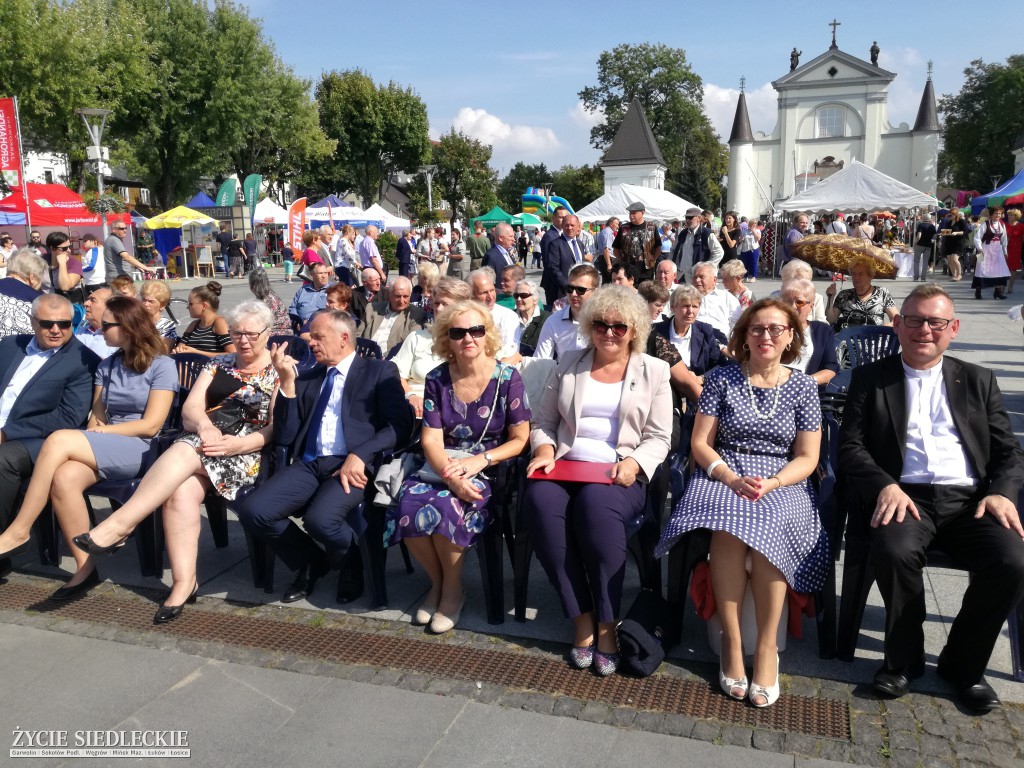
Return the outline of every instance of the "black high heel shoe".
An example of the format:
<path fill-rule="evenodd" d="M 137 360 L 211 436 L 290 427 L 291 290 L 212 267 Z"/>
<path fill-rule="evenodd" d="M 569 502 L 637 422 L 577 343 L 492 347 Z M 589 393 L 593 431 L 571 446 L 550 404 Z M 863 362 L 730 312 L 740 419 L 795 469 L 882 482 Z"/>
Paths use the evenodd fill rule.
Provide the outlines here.
<path fill-rule="evenodd" d="M 93 567 L 93 570 L 82 581 L 75 585 L 69 586 L 62 586 L 50 595 L 50 599 L 56 601 L 67 601 L 78 597 L 86 593 L 93 587 L 99 584 L 100 580 L 97 568 Z"/>
<path fill-rule="evenodd" d="M 198 583 L 197 581 L 191 593 L 185 602 L 176 606 L 162 605 L 158 608 L 153 620 L 154 624 L 163 624 L 168 623 L 179 617 L 182 613 L 185 604 L 195 604 L 198 590 Z"/>
<path fill-rule="evenodd" d="M 92 541 L 90 534 L 88 532 L 72 538 L 73 543 L 80 549 L 92 555 L 108 555 L 113 553 L 125 546 L 128 536 L 126 536 L 112 545 L 104 547 L 96 544 Z"/>

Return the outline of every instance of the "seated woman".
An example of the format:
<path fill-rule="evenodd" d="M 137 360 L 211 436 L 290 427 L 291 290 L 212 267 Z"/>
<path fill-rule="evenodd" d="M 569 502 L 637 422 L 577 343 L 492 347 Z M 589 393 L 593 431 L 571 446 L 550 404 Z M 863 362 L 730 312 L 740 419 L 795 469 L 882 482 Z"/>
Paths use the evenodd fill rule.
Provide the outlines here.
<path fill-rule="evenodd" d="M 349 313 L 352 317 L 355 323 L 357 333 L 361 332 L 363 325 L 362 320 L 353 313 L 352 306 L 353 289 L 349 286 L 341 282 L 330 285 L 326 290 L 325 298 L 326 304 L 326 309 L 333 309 Z M 316 313 L 314 312 L 300 330 L 299 337 L 308 342 L 310 338 L 309 331 L 311 322 Z"/>
<path fill-rule="evenodd" d="M 283 301 L 276 293 L 271 286 L 268 274 L 262 267 L 258 267 L 249 272 L 248 281 L 250 290 L 257 299 L 267 305 L 271 311 L 273 319 L 269 335 L 292 335 L 291 321 L 288 315 L 288 308 Z"/>
<path fill-rule="evenodd" d="M 169 318 L 163 316 L 163 312 L 169 304 L 171 297 L 170 289 L 163 280 L 151 280 L 144 282 L 141 288 L 140 300 L 154 324 L 158 332 L 162 336 L 168 352 L 175 346 L 178 340 L 176 329 L 176 323 Z"/>
<path fill-rule="evenodd" d="M 652 328 L 674 345 L 690 371 L 700 380 L 711 369 L 727 361 L 710 325 L 696 320 L 703 297 L 695 287 L 686 285 L 679 285 L 672 293 L 669 303 L 672 313 L 672 318 L 657 322 Z"/>
<path fill-rule="evenodd" d="M 868 256 L 859 255 L 851 258 L 849 269 L 853 287 L 838 292 L 834 282 L 825 290 L 829 300 L 826 309 L 826 316 L 836 332 L 852 326 L 872 325 L 876 326 L 892 325 L 892 320 L 898 312 L 894 299 L 886 289 L 872 284 L 872 279 L 876 271 L 875 261 Z"/>
<path fill-rule="evenodd" d="M 521 280 L 516 284 L 513 295 L 517 316 L 520 321 L 515 333 L 515 342 L 522 344 L 526 344 L 535 349 L 539 338 L 542 326 L 551 313 L 540 308 L 541 294 L 539 286 L 530 280 Z"/>
<path fill-rule="evenodd" d="M 800 259 L 792 259 L 781 267 L 780 276 L 783 285 L 795 279 L 805 279 L 813 282 L 814 271 L 809 263 Z M 826 322 L 825 302 L 822 296 L 816 292 L 810 320 Z M 778 298 L 780 293 L 776 291 L 770 294 L 770 298 Z"/>
<path fill-rule="evenodd" d="M 735 259 L 721 265 L 719 272 L 719 278 L 725 290 L 734 296 L 739 303 L 741 308 L 746 309 L 755 300 L 752 291 L 743 284 L 747 270 L 742 260 Z"/>
<path fill-rule="evenodd" d="M 421 329 L 407 336 L 393 360 L 398 369 L 406 398 L 413 409 L 417 418 L 422 418 L 425 380 L 431 371 L 444 363 L 445 359 L 434 352 L 434 341 L 431 329 Z M 433 298 L 436 313 L 440 314 L 442 310 L 456 303 L 470 300 L 472 296 L 470 287 L 463 281 L 453 278 L 443 278 L 436 283 Z"/>
<path fill-rule="evenodd" d="M 15 252 L 7 261 L 7 277 L 0 279 L 0 338 L 11 335 L 33 333 L 31 314 L 31 304 L 41 293 L 40 289 L 48 269 L 46 262 L 31 248 L 26 247 Z"/>
<path fill-rule="evenodd" d="M 119 351 L 101 362 L 96 372 L 92 412 L 86 430 L 57 430 L 44 443 L 34 467 L 33 474 L 17 517 L 0 538 L 0 553 L 5 554 L 29 540 L 31 527 L 50 500 L 67 542 L 89 529 L 89 521 L 84 492 L 99 480 L 125 480 L 137 477 L 156 455 L 150 441 L 159 433 L 169 414 L 179 382 L 174 361 L 163 353 L 166 347 L 139 301 L 121 296 L 108 299 L 102 320 L 105 342 Z M 68 600 L 99 584 L 99 574 L 85 553 L 73 549 L 77 570 L 70 580 L 50 597 L 56 600 Z"/>
<path fill-rule="evenodd" d="M 464 551 L 480 537 L 489 522 L 490 482 L 479 473 L 499 462 L 518 456 L 526 445 L 531 415 L 522 381 L 515 369 L 495 359 L 502 343 L 488 308 L 475 301 L 459 301 L 446 308 L 433 325 L 434 353 L 447 361 L 429 373 L 425 384 L 421 441 L 427 465 L 443 482 L 431 482 L 416 475 L 407 477 L 400 488 L 397 507 L 389 511 L 388 528 L 391 546 L 402 540 L 430 577 L 431 589 L 413 616 L 414 625 L 428 625 L 432 633 L 443 633 L 457 625 L 464 602 L 461 575 Z M 472 454 L 465 458 L 451 458 L 445 449 L 456 449 Z"/>
<path fill-rule="evenodd" d="M 670 293 L 667 287 L 661 283 L 650 280 L 646 280 L 641 282 L 637 288 L 638 293 L 645 301 L 649 310 L 650 320 L 653 323 L 662 320 L 662 315 L 669 302 L 670 297 Z"/>
<path fill-rule="evenodd" d="M 437 265 L 430 262 L 424 262 L 420 267 L 416 279 L 416 284 L 412 290 L 410 303 L 424 310 L 428 326 L 433 320 L 434 311 L 431 301 L 434 289 L 438 282 L 440 274 Z"/>
<path fill-rule="evenodd" d="M 814 494 L 807 479 L 818 463 L 821 418 L 817 387 L 809 377 L 786 366 L 800 357 L 802 341 L 796 310 L 774 299 L 762 299 L 743 312 L 733 330 L 730 343 L 738 364 L 719 367 L 706 376 L 691 443 L 692 455 L 698 467 L 665 528 L 654 555 L 664 556 L 683 534 L 698 529 L 712 530 L 710 561 L 712 584 L 723 628 L 719 683 L 727 695 L 737 700 L 749 697 L 753 706 L 764 707 L 774 703 L 779 695 L 776 637 L 788 583 L 797 591 L 812 592 L 821 588 L 828 572 L 829 545 L 816 513 Z M 748 687 L 740 629 L 740 610 L 749 583 L 753 594 L 758 629 L 752 678 Z M 749 576 L 746 569 L 748 554 L 753 562 Z"/>
<path fill-rule="evenodd" d="M 196 381 L 184 405 L 182 415 L 186 433 L 161 454 L 127 503 L 87 534 L 74 538 L 76 558 L 82 553 L 101 554 L 117 546 L 146 517 L 162 504 L 165 538 L 173 580 L 172 590 L 154 616 L 154 623 L 165 623 L 179 617 L 184 604 L 194 598 L 198 587 L 196 568 L 201 520 L 200 507 L 211 488 L 218 496 L 232 501 L 241 488 L 254 484 L 260 468 L 261 451 L 272 437 L 271 415 L 278 377 L 267 348 L 272 313 L 264 303 L 250 300 L 237 306 L 229 314 L 230 332 L 238 347 L 237 353 L 213 358 Z M 223 435 L 206 414 L 210 400 L 215 404 L 229 400 L 251 408 L 252 418 L 246 421 L 237 435 Z M 229 391 L 232 380 L 240 387 L 224 398 L 219 391 Z"/>
<path fill-rule="evenodd" d="M 222 286 L 217 281 L 212 281 L 203 286 L 195 287 L 189 292 L 188 305 L 189 316 L 195 319 L 181 336 L 173 351 L 177 353 L 196 353 L 209 357 L 213 357 L 225 353 L 234 353 L 236 349 L 228 333 L 228 322 L 218 314 Z"/>
<path fill-rule="evenodd" d="M 538 479 L 528 482 L 523 502 L 524 519 L 541 562 L 576 630 L 569 663 L 581 670 L 593 666 L 602 677 L 616 672 L 619 658 L 614 628 L 619 614 L 626 559 L 626 525 L 644 509 L 647 485 L 668 454 L 672 419 L 672 399 L 668 364 L 643 353 L 651 326 L 646 305 L 633 289 L 615 285 L 602 287 L 583 306 L 580 333 L 588 339 L 588 347 L 562 357 L 537 410 L 530 441 L 534 453 L 527 472 L 549 472 L 559 459 L 610 464 L 611 484 L 566 482 Z"/>
<path fill-rule="evenodd" d="M 800 321 L 799 327 L 802 337 L 802 343 L 800 355 L 788 365 L 802 371 L 811 377 L 821 388 L 834 378 L 839 369 L 835 346 L 835 336 L 830 326 L 826 323 L 810 320 L 815 289 L 811 281 L 799 279 L 783 285 L 781 292 L 781 301 L 794 308 Z"/>

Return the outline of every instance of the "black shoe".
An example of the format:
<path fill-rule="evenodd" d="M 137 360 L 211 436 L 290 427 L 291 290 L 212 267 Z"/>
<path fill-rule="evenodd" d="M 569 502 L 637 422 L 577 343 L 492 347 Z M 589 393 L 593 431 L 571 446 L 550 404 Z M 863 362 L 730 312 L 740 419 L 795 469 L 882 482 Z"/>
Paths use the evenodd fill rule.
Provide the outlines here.
<path fill-rule="evenodd" d="M 198 590 L 198 585 L 197 581 L 191 593 L 185 601 L 185 602 L 176 606 L 170 606 L 165 604 L 160 606 L 153 619 L 154 624 L 163 624 L 172 621 L 181 615 L 185 604 L 195 604 Z"/>
<path fill-rule="evenodd" d="M 960 702 L 966 708 L 981 712 L 987 712 L 1001 707 L 1001 701 L 997 694 L 984 677 L 972 684 L 962 683 L 954 673 L 945 666 L 942 653 L 940 655 L 937 667 L 938 675 L 953 686 Z"/>
<path fill-rule="evenodd" d="M 977 301 L 982 299 L 981 290 L 979 289 L 975 289 L 975 293 L 974 297 Z"/>
<path fill-rule="evenodd" d="M 1004 300 L 1008 299 L 1008 296 L 1004 293 L 1000 291 L 996 291 L 995 293 L 994 291 L 994 298 L 1000 300 Z"/>
<path fill-rule="evenodd" d="M 0 579 L 5 577 L 12 572 L 13 568 L 13 564 L 11 558 L 7 557 L 2 557 L 0 560 Z"/>
<path fill-rule="evenodd" d="M 875 674 L 873 680 L 874 689 L 885 696 L 896 698 L 906 695 L 910 689 L 910 680 L 921 677 L 924 673 L 924 659 L 906 668 L 892 670 L 884 663 Z"/>
<path fill-rule="evenodd" d="M 63 586 L 50 595 L 50 599 L 57 601 L 65 601 L 70 600 L 86 593 L 93 587 L 99 584 L 100 580 L 98 570 L 94 567 L 91 573 L 78 584 L 71 586 Z"/>
<path fill-rule="evenodd" d="M 298 573 L 294 582 L 290 585 L 281 598 L 282 603 L 291 603 L 306 598 L 314 591 L 317 580 L 327 573 L 328 568 L 325 560 L 322 556 L 303 567 Z"/>
<path fill-rule="evenodd" d="M 337 592 L 337 603 L 342 604 L 347 604 L 355 601 L 361 596 L 364 590 L 364 579 L 361 555 L 358 544 L 354 542 L 350 550 L 346 555 L 342 563 Z"/>
<path fill-rule="evenodd" d="M 92 555 L 107 555 L 112 554 L 123 548 L 127 540 L 127 536 L 112 545 L 104 547 L 98 545 L 93 542 L 88 532 L 73 538 L 72 543 L 80 549 Z"/>

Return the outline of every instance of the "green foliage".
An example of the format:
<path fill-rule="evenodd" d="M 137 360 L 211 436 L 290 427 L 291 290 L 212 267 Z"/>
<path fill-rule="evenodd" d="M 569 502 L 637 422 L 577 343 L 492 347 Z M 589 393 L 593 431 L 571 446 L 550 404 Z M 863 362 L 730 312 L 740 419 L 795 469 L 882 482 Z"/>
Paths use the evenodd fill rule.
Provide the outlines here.
<path fill-rule="evenodd" d="M 383 230 L 379 235 L 376 244 L 384 263 L 389 271 L 397 271 L 398 267 L 398 261 L 396 256 L 398 237 L 389 231 Z"/>
<path fill-rule="evenodd" d="M 552 194 L 564 198 L 577 210 L 592 202 L 602 195 L 604 191 L 603 173 L 598 167 L 589 165 L 577 166 L 565 165 L 554 173 L 553 180 Z"/>
<path fill-rule="evenodd" d="M 360 69 L 325 73 L 317 84 L 315 94 L 321 127 L 328 138 L 337 142 L 334 155 L 306 180 L 310 190 L 324 193 L 340 190 L 355 190 L 366 207 L 378 201 L 390 176 L 398 171 L 413 172 L 426 162 L 430 149 L 426 106 L 414 91 L 391 82 L 386 86 L 378 86 Z"/>
<path fill-rule="evenodd" d="M 514 213 L 522 210 L 522 196 L 528 187 L 541 187 L 546 183 L 552 181 L 552 175 L 544 163 L 528 165 L 518 161 L 499 184 L 497 188 L 497 195 L 499 203 L 507 212 Z"/>
<path fill-rule="evenodd" d="M 638 98 L 667 163 L 666 188 L 700 205 L 707 205 L 720 199 L 720 180 L 727 171 L 727 155 L 703 109 L 701 79 L 687 64 L 685 50 L 646 43 L 637 45 L 623 44 L 601 54 L 598 60 L 598 84 L 584 88 L 578 95 L 587 110 L 604 112 L 605 121 L 591 129 L 591 144 L 598 149 L 605 149 L 611 144 L 632 98 Z"/>
<path fill-rule="evenodd" d="M 943 147 L 939 155 L 939 174 L 944 183 L 959 189 L 973 189 L 988 193 L 992 187 L 991 176 L 998 175 L 1005 181 L 1014 174 L 1013 148 L 1024 131 L 1024 111 L 1020 108 L 1024 100 L 1024 55 L 1013 55 L 1003 64 L 986 64 L 980 59 L 975 60 L 964 70 L 965 82 L 958 95 L 943 95 L 938 110 L 944 117 Z"/>
<path fill-rule="evenodd" d="M 495 193 L 496 173 L 489 164 L 492 153 L 491 147 L 452 129 L 433 145 L 431 163 L 438 167 L 433 177 L 432 192 L 434 202 L 445 201 L 449 207 L 447 212 L 451 225 L 459 218 L 468 218 L 486 212 L 499 203 Z M 421 174 L 416 176 L 407 191 L 411 208 L 421 221 L 430 221 L 427 206 L 427 189 L 425 177 Z"/>
<path fill-rule="evenodd" d="M 129 208 L 121 196 L 111 192 L 106 192 L 101 196 L 95 191 L 87 191 L 82 196 L 84 202 L 87 208 L 94 213 L 120 213 L 125 211 Z"/>

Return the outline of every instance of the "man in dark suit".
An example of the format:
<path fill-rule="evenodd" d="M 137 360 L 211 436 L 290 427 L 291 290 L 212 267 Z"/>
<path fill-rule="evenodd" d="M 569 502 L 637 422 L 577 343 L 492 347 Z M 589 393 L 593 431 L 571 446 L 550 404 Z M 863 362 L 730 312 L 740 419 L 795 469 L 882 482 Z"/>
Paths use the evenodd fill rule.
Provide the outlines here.
<path fill-rule="evenodd" d="M 515 236 L 511 226 L 507 224 L 497 224 L 493 230 L 495 244 L 485 252 L 482 266 L 491 268 L 494 272 L 497 280 L 506 267 L 516 263 Z"/>
<path fill-rule="evenodd" d="M 337 598 L 343 604 L 357 599 L 363 590 L 362 568 L 356 539 L 365 523 L 352 515 L 363 499 L 373 458 L 407 438 L 413 422 L 394 363 L 355 355 L 355 325 L 349 313 L 327 309 L 314 317 L 310 325 L 310 348 L 320 365 L 298 376 L 294 360 L 281 349 L 271 355 L 281 384 L 274 409 L 274 443 L 289 447 L 294 460 L 248 496 L 236 507 L 241 524 L 252 534 L 265 540 L 288 567 L 299 574 L 282 598 L 282 602 L 294 602 L 311 594 L 318 579 L 334 566 L 341 566 Z M 294 515 L 303 516 L 305 533 L 289 518 Z"/>
<path fill-rule="evenodd" d="M 937 673 L 952 684 L 965 707 L 986 712 L 1001 703 L 983 675 L 1005 619 L 1024 595 L 1024 533 L 1015 503 L 1024 478 L 1024 459 L 992 371 L 942 355 L 960 327 L 951 297 L 938 285 L 926 284 L 913 289 L 893 323 L 901 344 L 901 354 L 855 369 L 843 418 L 837 472 L 860 503 L 850 510 L 850 529 L 867 528 L 870 541 L 870 558 L 886 608 L 885 661 L 874 677 L 874 688 L 887 696 L 902 696 L 909 691 L 909 680 L 923 673 L 925 601 L 923 569 L 926 549 L 934 543 L 970 570 L 970 582 L 938 662 Z"/>
<path fill-rule="evenodd" d="M 404 231 L 396 246 L 396 255 L 398 262 L 399 272 L 399 276 L 410 277 L 411 275 L 413 255 L 412 240 L 413 230 L 409 229 Z"/>
<path fill-rule="evenodd" d="M 365 321 L 367 307 L 374 302 L 387 301 L 387 288 L 382 286 L 382 282 L 378 271 L 369 267 L 361 271 L 362 285 L 352 287 L 352 302 L 351 311 L 361 322 Z"/>
<path fill-rule="evenodd" d="M 33 301 L 31 312 L 34 335 L 8 336 L 0 341 L 0 525 L 5 530 L 10 523 L 22 481 L 30 477 L 43 442 L 54 430 L 79 428 L 86 422 L 92 402 L 93 378 L 100 358 L 83 345 L 72 333 L 72 305 L 65 297 L 44 294 Z M 0 547 L 0 575 L 10 570 L 10 561 L 4 547 Z"/>
<path fill-rule="evenodd" d="M 552 224 L 546 231 L 541 240 L 542 265 L 546 268 L 548 251 L 550 243 L 562 235 L 562 228 L 565 217 L 568 216 L 568 210 L 563 206 L 557 206 L 552 213 Z"/>
<path fill-rule="evenodd" d="M 584 262 L 584 251 L 578 239 L 580 232 L 580 221 L 575 215 L 565 216 L 562 222 L 563 233 L 548 244 L 547 257 L 540 285 L 545 291 L 545 299 L 549 309 L 556 300 L 565 295 L 569 271 L 576 265 Z"/>

